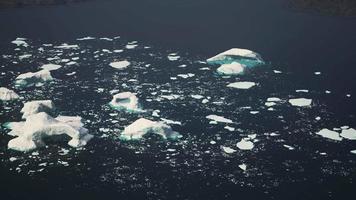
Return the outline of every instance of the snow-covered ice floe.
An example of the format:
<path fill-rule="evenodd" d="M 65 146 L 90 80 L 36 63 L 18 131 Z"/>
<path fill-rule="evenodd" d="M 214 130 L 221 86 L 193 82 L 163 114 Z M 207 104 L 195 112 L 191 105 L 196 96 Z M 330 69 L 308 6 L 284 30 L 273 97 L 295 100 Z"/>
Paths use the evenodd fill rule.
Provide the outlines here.
<path fill-rule="evenodd" d="M 333 140 L 340 141 L 342 140 L 342 136 L 341 138 L 340 135 L 338 132 L 330 130 L 326 128 L 323 129 L 316 133 L 316 134 L 321 136 L 325 138 L 326 138 Z"/>
<path fill-rule="evenodd" d="M 312 99 L 300 98 L 296 98 L 294 99 L 289 99 L 289 103 L 293 106 L 304 107 L 310 106 L 312 102 Z"/>
<path fill-rule="evenodd" d="M 45 64 L 41 66 L 41 69 L 51 71 L 56 70 L 62 67 L 61 65 L 53 64 Z"/>
<path fill-rule="evenodd" d="M 0 100 L 3 101 L 9 101 L 14 100 L 19 98 L 19 95 L 15 92 L 14 91 L 4 87 L 0 87 Z"/>
<path fill-rule="evenodd" d="M 229 147 L 222 146 L 222 149 L 225 153 L 230 154 L 237 152 L 236 151 L 236 150 Z"/>
<path fill-rule="evenodd" d="M 114 68 L 119 69 L 123 69 L 127 68 L 130 64 L 131 63 L 125 60 L 123 61 L 119 61 L 110 63 L 109 65 Z"/>
<path fill-rule="evenodd" d="M 206 117 L 206 118 L 216 122 L 227 123 L 233 123 L 233 121 L 224 117 L 216 115 L 209 115 L 207 116 Z"/>
<path fill-rule="evenodd" d="M 27 152 L 46 145 L 42 139 L 47 138 L 52 136 L 65 135 L 69 136 L 71 138 L 67 145 L 69 145 L 76 148 L 81 147 L 86 145 L 89 140 L 94 136 L 88 134 L 88 130 L 84 128 L 80 117 L 61 116 L 54 118 L 44 112 L 39 113 L 35 114 L 28 117 L 25 122 L 18 123 L 14 126 L 10 125 L 9 127 L 12 129 L 8 135 L 18 136 L 8 142 L 8 148 L 14 150 Z"/>
<path fill-rule="evenodd" d="M 237 75 L 243 73 L 245 66 L 237 62 L 233 62 L 229 64 L 224 64 L 220 66 L 217 70 L 218 73 L 222 75 Z"/>
<path fill-rule="evenodd" d="M 36 100 L 34 101 L 26 102 L 20 112 L 24 114 L 23 115 L 22 118 L 25 119 L 30 116 L 41 112 L 52 113 L 55 111 L 55 107 L 54 103 L 50 100 Z"/>
<path fill-rule="evenodd" d="M 256 86 L 256 83 L 252 82 L 244 81 L 240 82 L 236 82 L 228 84 L 227 87 L 229 87 L 239 89 L 250 89 L 252 87 Z"/>
<path fill-rule="evenodd" d="M 38 83 L 50 81 L 54 80 L 49 70 L 41 70 L 37 72 L 29 72 L 22 74 L 21 74 L 16 78 L 15 83 L 16 85 L 21 87 L 24 86 L 32 86 L 37 84 Z"/>
<path fill-rule="evenodd" d="M 140 118 L 124 129 L 120 136 L 120 139 L 125 140 L 136 140 L 140 139 L 145 135 L 150 133 L 159 135 L 160 136 L 165 139 L 177 139 L 181 137 L 181 135 L 177 132 L 173 131 L 171 127 L 165 123 L 161 121 L 152 121 L 144 118 Z"/>
<path fill-rule="evenodd" d="M 242 150 L 250 150 L 254 148 L 254 143 L 250 141 L 249 142 L 249 138 L 242 138 L 244 139 L 240 139 L 242 140 L 236 144 L 237 147 Z"/>
<path fill-rule="evenodd" d="M 259 65 L 264 64 L 264 62 L 261 56 L 257 53 L 250 50 L 237 48 L 233 48 L 233 49 L 228 50 L 206 60 L 210 64 L 227 64 L 235 62 L 237 62 L 248 67 L 253 67 Z"/>
<path fill-rule="evenodd" d="M 346 139 L 352 140 L 356 140 L 356 130 L 352 128 L 348 129 L 341 130 L 343 131 L 341 133 L 340 136 Z"/>
<path fill-rule="evenodd" d="M 143 111 L 141 107 L 140 106 L 139 101 L 135 94 L 130 92 L 123 92 L 114 95 L 112 101 L 108 104 L 115 109 L 122 110 L 124 110 L 132 112 L 141 112 Z"/>

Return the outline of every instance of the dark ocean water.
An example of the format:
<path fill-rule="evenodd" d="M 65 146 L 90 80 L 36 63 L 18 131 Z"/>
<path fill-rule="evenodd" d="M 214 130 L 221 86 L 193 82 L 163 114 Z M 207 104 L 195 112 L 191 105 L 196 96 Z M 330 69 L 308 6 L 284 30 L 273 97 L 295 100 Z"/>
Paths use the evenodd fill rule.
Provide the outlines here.
<path fill-rule="evenodd" d="M 72 149 L 64 142 L 49 142 L 47 147 L 34 152 L 22 153 L 6 149 L 11 137 L 6 135 L 7 129 L 0 129 L 0 189 L 1 199 L 39 198 L 46 199 L 245 199 L 353 199 L 356 174 L 356 155 L 349 152 L 356 149 L 356 141 L 346 140 L 339 142 L 326 139 L 314 134 L 323 128 L 333 129 L 346 125 L 356 129 L 355 106 L 356 86 L 354 82 L 356 75 L 356 18 L 323 16 L 313 13 L 302 13 L 288 9 L 283 1 L 251 0 L 197 0 L 193 1 L 153 0 L 142 1 L 136 0 L 106 0 L 64 5 L 0 10 L 0 63 L 1 69 L 0 86 L 13 88 L 13 82 L 18 74 L 36 70 L 50 58 L 58 56 L 53 62 L 65 66 L 51 74 L 58 80 L 39 87 L 32 87 L 16 90 L 24 99 L 6 103 L 1 102 L 0 123 L 21 120 L 20 111 L 23 102 L 39 99 L 53 99 L 61 115 L 82 115 L 86 126 L 95 137 L 84 149 Z M 181 122 L 182 125 L 172 125 L 173 129 L 181 133 L 184 137 L 177 141 L 167 141 L 151 136 L 142 141 L 124 142 L 117 138 L 124 127 L 141 117 L 159 120 L 150 114 L 156 109 L 160 110 L 160 117 Z M 267 64 L 250 70 L 242 76 L 224 77 L 215 74 L 215 67 L 202 62 L 213 55 L 234 47 L 247 48 L 260 53 Z M 147 113 L 131 114 L 113 110 L 108 106 L 114 89 L 136 92 Z M 210 114 L 216 114 L 232 120 L 235 131 L 224 130 L 225 123 L 211 124 L 205 117 Z M 237 150 L 236 143 L 244 137 L 256 133 L 255 147 L 250 151 Z M 243 91 L 225 87 L 229 83 L 242 80 L 256 82 L 259 86 Z M 289 98 L 303 97 L 313 99 L 313 106 L 306 108 L 293 107 L 287 103 Z M 132 66 L 126 70 L 119 71 L 109 66 L 110 61 L 127 59 Z M 31 47 L 15 50 L 16 46 L 9 43 L 17 37 L 26 37 Z M 284 102 L 274 107 L 275 111 L 268 111 L 265 105 L 266 99 L 273 96 L 281 98 Z M 59 50 L 42 44 L 59 45 L 63 43 L 78 44 L 80 49 Z M 206 105 L 190 96 L 197 94 L 210 98 Z M 234 148 L 238 152 L 231 154 L 223 153 L 222 146 Z M 179 99 L 167 100 L 159 96 L 172 94 L 179 95 Z M 125 49 L 126 44 L 138 40 L 138 46 L 133 49 Z M 176 53 L 181 57 L 173 62 L 166 57 L 171 53 Z M 77 58 L 74 65 L 67 65 L 63 60 Z M 83 41 L 75 40 L 87 36 L 97 37 L 93 40 Z M 189 73 L 195 76 L 184 79 L 176 75 Z M 30 58 L 20 60 L 19 55 L 32 54 Z M 247 165 L 247 171 L 241 170 L 238 166 L 243 163 Z M 297 93 L 297 89 L 308 89 L 308 93 Z M 295 149 L 290 150 L 282 145 L 289 145 Z M 249 111 L 260 111 L 255 116 Z M 280 70 L 282 74 L 277 74 L 272 70 Z M 112 40 L 98 39 L 106 36 Z M 125 50 L 120 53 L 113 52 L 120 49 Z"/>

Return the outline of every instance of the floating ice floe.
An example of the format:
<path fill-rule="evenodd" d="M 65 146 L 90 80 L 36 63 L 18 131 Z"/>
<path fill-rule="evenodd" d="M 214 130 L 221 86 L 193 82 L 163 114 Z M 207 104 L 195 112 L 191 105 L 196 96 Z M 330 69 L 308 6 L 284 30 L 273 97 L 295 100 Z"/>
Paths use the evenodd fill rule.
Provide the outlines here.
<path fill-rule="evenodd" d="M 181 57 L 175 53 L 172 53 L 168 55 L 167 58 L 171 61 L 176 61 Z"/>
<path fill-rule="evenodd" d="M 236 150 L 229 147 L 222 146 L 222 149 L 225 153 L 230 154 L 237 152 L 236 151 Z"/>
<path fill-rule="evenodd" d="M 350 153 L 355 154 L 356 154 L 356 150 L 351 150 Z"/>
<path fill-rule="evenodd" d="M 79 46 L 77 45 L 70 45 L 65 43 L 58 46 L 53 47 L 55 48 L 62 49 L 79 49 Z"/>
<path fill-rule="evenodd" d="M 192 98 L 196 99 L 200 100 L 198 99 L 203 99 L 205 97 L 201 95 L 191 95 Z"/>
<path fill-rule="evenodd" d="M 218 73 L 222 75 L 237 75 L 243 73 L 244 69 L 245 66 L 237 62 L 233 62 L 229 64 L 224 64 L 220 66 L 217 70 Z"/>
<path fill-rule="evenodd" d="M 29 72 L 22 74 L 21 73 L 18 77 L 17 75 L 15 82 L 16 86 L 25 87 L 32 86 L 42 82 L 45 82 L 54 80 L 49 70 L 41 70 L 37 72 Z"/>
<path fill-rule="evenodd" d="M 25 122 L 22 123 L 15 127 L 12 126 L 12 130 L 9 135 L 14 135 L 19 136 L 9 141 L 8 148 L 19 151 L 30 151 L 45 145 L 43 139 L 48 138 L 52 136 L 65 135 L 69 136 L 71 138 L 68 144 L 74 148 L 85 146 L 87 143 L 93 136 L 89 134 L 87 129 L 83 127 L 83 125 L 81 122 L 81 117 L 75 117 L 61 116 L 54 118 L 43 112 L 38 113 L 28 117 Z"/>
<path fill-rule="evenodd" d="M 139 103 L 138 99 L 134 93 L 128 92 L 123 92 L 114 95 L 112 101 L 109 103 L 111 107 L 112 107 L 119 110 L 125 110 L 131 112 L 141 112 L 143 111 L 140 106 Z"/>
<path fill-rule="evenodd" d="M 252 82 L 244 81 L 240 82 L 236 82 L 228 84 L 227 87 L 229 87 L 239 89 L 250 89 L 252 87 L 256 86 L 256 83 Z"/>
<path fill-rule="evenodd" d="M 29 46 L 27 42 L 25 40 L 27 39 L 23 38 L 15 38 L 17 39 L 13 41 L 10 43 L 17 45 L 17 46 L 21 46 L 28 47 Z"/>
<path fill-rule="evenodd" d="M 289 102 L 292 106 L 305 107 L 310 106 L 312 102 L 312 99 L 300 98 L 296 98 L 294 99 L 290 99 Z"/>
<path fill-rule="evenodd" d="M 356 130 L 352 128 L 348 129 L 343 129 L 340 135 L 341 137 L 351 140 L 356 140 Z"/>
<path fill-rule="evenodd" d="M 130 64 L 130 62 L 129 62 L 125 60 L 126 61 L 119 61 L 110 63 L 109 65 L 114 68 L 118 69 L 122 69 L 127 68 Z"/>
<path fill-rule="evenodd" d="M 41 69 L 51 71 L 56 70 L 62 67 L 61 65 L 53 64 L 45 64 L 41 66 Z"/>
<path fill-rule="evenodd" d="M 181 137 L 181 135 L 177 132 L 173 131 L 171 127 L 165 123 L 160 121 L 158 122 L 149 120 L 144 118 L 140 118 L 130 125 L 126 127 L 120 136 L 120 139 L 125 140 L 135 140 L 140 139 L 145 135 L 150 133 L 159 135 L 160 136 L 165 139 L 177 139 Z"/>
<path fill-rule="evenodd" d="M 52 114 L 55 110 L 55 106 L 53 102 L 50 100 L 38 100 L 34 101 L 26 102 L 20 112 L 24 114 L 23 115 L 22 118 L 25 119 L 30 116 L 41 112 L 44 112 Z"/>
<path fill-rule="evenodd" d="M 241 164 L 237 166 L 241 169 L 241 170 L 246 171 L 247 167 L 247 165 L 245 164 Z"/>
<path fill-rule="evenodd" d="M 4 87 L 0 87 L 0 100 L 3 101 L 9 101 L 14 100 L 19 98 L 19 95 L 15 92 L 12 90 L 8 89 Z"/>
<path fill-rule="evenodd" d="M 278 102 L 282 101 L 280 98 L 276 97 L 271 97 L 267 98 L 267 101 L 270 102 Z"/>
<path fill-rule="evenodd" d="M 340 135 L 338 132 L 329 130 L 330 129 L 323 128 L 325 129 L 323 129 L 316 133 L 316 134 L 321 136 L 332 140 L 340 141 L 342 140 L 342 136 L 341 138 Z"/>
<path fill-rule="evenodd" d="M 310 91 L 306 89 L 300 89 L 295 91 L 298 93 L 308 93 Z"/>
<path fill-rule="evenodd" d="M 208 64 L 227 64 L 235 62 L 237 62 L 248 67 L 253 67 L 259 65 L 264 64 L 264 62 L 261 56 L 257 53 L 250 50 L 244 49 L 235 48 L 228 50 L 217 55 L 211 58 L 207 59 Z"/>
<path fill-rule="evenodd" d="M 237 147 L 242 150 L 250 150 L 254 148 L 254 143 L 250 141 L 249 142 L 249 138 L 242 138 L 244 139 L 240 139 L 242 140 L 236 144 Z"/>
<path fill-rule="evenodd" d="M 233 123 L 233 121 L 224 117 L 216 115 L 209 115 L 207 116 L 206 117 L 206 118 L 216 122 L 227 123 Z"/>

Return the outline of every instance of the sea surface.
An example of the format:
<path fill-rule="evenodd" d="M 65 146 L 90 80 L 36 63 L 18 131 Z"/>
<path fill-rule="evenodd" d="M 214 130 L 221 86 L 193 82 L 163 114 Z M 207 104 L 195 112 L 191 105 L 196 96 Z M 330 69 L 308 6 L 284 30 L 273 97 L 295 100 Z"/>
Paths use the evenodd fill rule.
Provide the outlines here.
<path fill-rule="evenodd" d="M 69 147 L 66 140 L 48 141 L 46 147 L 26 153 L 9 150 L 6 145 L 13 137 L 7 135 L 8 130 L 2 126 L 0 133 L 0 199 L 145 199 L 314 199 L 353 199 L 355 195 L 356 157 L 351 151 L 356 150 L 356 140 L 335 141 L 315 134 L 324 128 L 341 132 L 341 129 L 356 128 L 356 83 L 356 18 L 331 16 L 291 9 L 282 0 L 146 0 L 105 0 L 62 5 L 0 9 L 0 86 L 14 89 L 21 97 L 20 101 L 0 102 L 0 122 L 21 121 L 20 111 L 25 101 L 51 99 L 61 115 L 81 116 L 86 127 L 94 137 L 85 147 L 77 149 Z M 206 59 L 234 47 L 253 50 L 263 57 L 265 64 L 247 70 L 244 74 L 236 76 L 222 76 L 215 71 L 218 66 L 206 63 Z M 151 134 L 140 141 L 122 141 L 119 137 L 123 129 L 141 117 L 156 121 L 165 120 L 184 137 L 177 140 L 166 140 Z M 58 64 L 63 67 L 51 72 L 55 80 L 42 85 L 16 89 L 14 81 L 19 74 L 38 71 L 42 65 L 48 63 Z M 131 113 L 115 110 L 108 105 L 116 92 L 135 92 L 145 113 Z M 230 82 L 249 81 L 258 85 L 246 90 L 226 87 Z M 288 101 L 294 98 L 312 99 L 311 105 L 304 107 L 292 106 Z M 244 138 L 250 138 L 254 145 L 252 150 L 241 150 L 235 145 Z M 110 62 L 126 60 L 130 62 L 129 68 L 121 70 L 110 67 Z M 233 123 L 215 122 L 206 118 L 209 114 L 227 118 Z M 19 37 L 26 38 L 29 47 L 17 46 L 10 42 Z M 269 107 L 267 101 L 272 96 L 282 100 Z M 65 43 L 79 47 L 65 49 L 57 47 Z M 227 147 L 233 149 L 233 153 L 225 151 Z M 94 38 L 85 40 L 79 39 L 89 36 Z"/>

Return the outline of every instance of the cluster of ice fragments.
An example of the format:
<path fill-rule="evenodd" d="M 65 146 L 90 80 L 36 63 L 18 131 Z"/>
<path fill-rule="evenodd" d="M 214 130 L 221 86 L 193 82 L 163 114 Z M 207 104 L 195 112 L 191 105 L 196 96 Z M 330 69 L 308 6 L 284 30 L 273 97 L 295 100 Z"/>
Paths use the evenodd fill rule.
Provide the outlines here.
<path fill-rule="evenodd" d="M 83 123 L 81 121 L 81 117 L 63 116 L 59 116 L 55 118 L 45 112 L 51 113 L 55 110 L 53 102 L 49 100 L 44 100 L 42 101 L 34 101 L 25 103 L 25 104 L 21 111 L 25 120 L 21 122 L 11 122 L 6 124 L 5 127 L 12 130 L 8 134 L 17 137 L 9 141 L 8 148 L 14 150 L 27 152 L 43 146 L 45 146 L 44 139 L 52 136 L 65 135 L 71 138 L 68 144 L 73 147 L 81 147 L 86 145 L 87 143 L 93 136 L 89 134 L 87 129 L 83 127 Z"/>
<path fill-rule="evenodd" d="M 19 95 L 15 92 L 12 90 L 8 89 L 4 87 L 0 87 L 0 100 L 3 101 L 9 101 L 14 100 L 19 98 Z"/>

